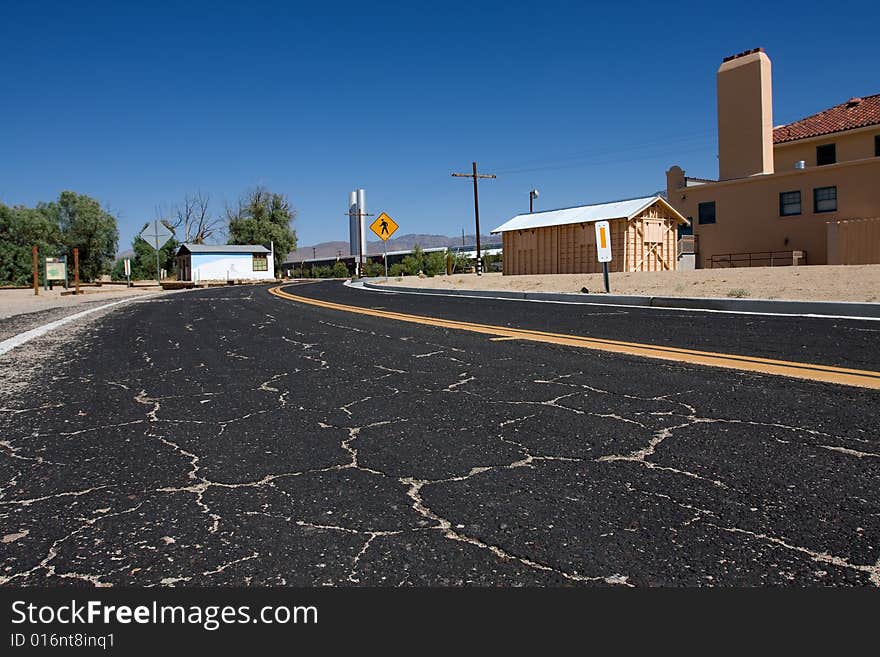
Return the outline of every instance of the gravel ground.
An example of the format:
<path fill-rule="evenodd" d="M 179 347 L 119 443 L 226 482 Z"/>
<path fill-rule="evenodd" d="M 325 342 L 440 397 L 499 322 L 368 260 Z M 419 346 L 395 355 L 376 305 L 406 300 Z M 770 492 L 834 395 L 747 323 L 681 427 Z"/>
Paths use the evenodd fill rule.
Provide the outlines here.
<path fill-rule="evenodd" d="M 82 306 L 94 305 L 129 297 L 155 293 L 161 291 L 157 285 L 128 288 L 122 286 L 103 286 L 99 288 L 86 287 L 81 288 L 82 294 L 62 296 L 63 288 L 58 286 L 53 290 L 45 291 L 41 288 L 38 296 L 33 295 L 33 289 L 0 289 L 0 319 L 4 319 L 15 315 L 30 314 L 49 309 L 67 309 L 71 312 L 78 312 Z"/>
<path fill-rule="evenodd" d="M 611 278 L 611 293 L 652 296 L 691 297 L 742 297 L 746 298 L 830 301 L 880 302 L 880 265 L 859 265 L 855 266 L 829 266 L 767 267 L 661 272 L 612 273 Z M 591 292 L 603 292 L 602 274 L 576 274 L 503 276 L 497 272 L 479 277 L 472 274 L 460 274 L 421 279 L 413 276 L 390 278 L 389 285 L 412 287 L 579 293 L 584 286 Z"/>

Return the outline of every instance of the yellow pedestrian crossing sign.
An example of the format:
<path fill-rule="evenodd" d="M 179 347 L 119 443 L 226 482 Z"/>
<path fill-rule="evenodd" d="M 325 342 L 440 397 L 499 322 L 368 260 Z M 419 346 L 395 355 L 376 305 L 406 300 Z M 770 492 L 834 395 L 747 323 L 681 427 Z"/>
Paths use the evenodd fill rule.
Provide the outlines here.
<path fill-rule="evenodd" d="M 386 242 L 399 227 L 393 219 L 383 211 L 371 225 L 370 228 L 378 237 Z"/>

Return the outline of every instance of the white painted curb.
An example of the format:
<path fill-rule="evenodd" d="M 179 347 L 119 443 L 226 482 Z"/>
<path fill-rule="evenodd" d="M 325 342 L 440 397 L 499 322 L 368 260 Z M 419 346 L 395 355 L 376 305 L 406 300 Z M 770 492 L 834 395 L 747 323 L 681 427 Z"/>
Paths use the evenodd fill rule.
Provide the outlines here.
<path fill-rule="evenodd" d="M 836 314 L 802 313 L 788 313 L 748 310 L 718 309 L 687 306 L 683 307 L 629 303 L 621 303 L 579 300 L 576 293 L 546 293 L 549 295 L 561 297 L 570 296 L 573 300 L 569 301 L 562 298 L 541 299 L 505 296 L 494 296 L 491 291 L 484 290 L 462 291 L 453 291 L 438 289 L 421 289 L 392 286 L 379 287 L 375 285 L 365 285 L 363 281 L 354 282 L 349 280 L 344 283 L 347 287 L 360 290 L 385 294 L 435 296 L 457 298 L 486 299 L 504 301 L 589 306 L 599 306 L 626 309 L 634 308 L 658 311 L 692 312 L 798 318 L 865 321 L 880 322 L 880 317 Z M 854 306 L 861 305 L 857 302 L 836 302 L 840 304 L 853 303 Z M 710 298 L 706 301 L 727 301 L 727 300 Z M 781 301 L 780 303 L 802 303 Z M 689 301 L 698 301 L 701 299 L 689 299 Z M 768 300 L 752 300 L 756 301 L 770 301 Z"/>
<path fill-rule="evenodd" d="M 160 295 L 157 293 L 153 294 L 131 297 L 119 300 L 95 307 L 66 316 L 52 322 L 21 333 L 0 342 L 0 355 L 3 355 L 15 348 L 31 340 L 41 336 L 61 326 L 74 321 L 82 317 L 120 304 L 139 301 Z"/>

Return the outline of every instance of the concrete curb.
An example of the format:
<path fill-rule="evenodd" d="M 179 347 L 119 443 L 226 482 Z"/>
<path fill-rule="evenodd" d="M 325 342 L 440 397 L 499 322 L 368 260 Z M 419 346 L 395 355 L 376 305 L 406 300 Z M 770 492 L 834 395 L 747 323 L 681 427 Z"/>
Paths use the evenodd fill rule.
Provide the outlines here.
<path fill-rule="evenodd" d="M 703 298 L 563 293 L 520 292 L 479 290 L 427 289 L 380 285 L 363 281 L 363 287 L 377 291 L 435 295 L 516 299 L 591 305 L 627 306 L 720 312 L 829 317 L 880 319 L 880 303 L 799 301 L 751 299 Z"/>

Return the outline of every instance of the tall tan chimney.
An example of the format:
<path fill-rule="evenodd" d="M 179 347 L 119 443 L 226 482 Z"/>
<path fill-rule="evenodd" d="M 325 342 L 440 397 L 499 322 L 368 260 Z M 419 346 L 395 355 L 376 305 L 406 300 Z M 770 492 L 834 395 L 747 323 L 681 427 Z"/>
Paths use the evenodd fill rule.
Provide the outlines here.
<path fill-rule="evenodd" d="M 773 143 L 771 61 L 760 47 L 724 59 L 717 74 L 719 179 L 724 180 L 774 172 Z"/>

